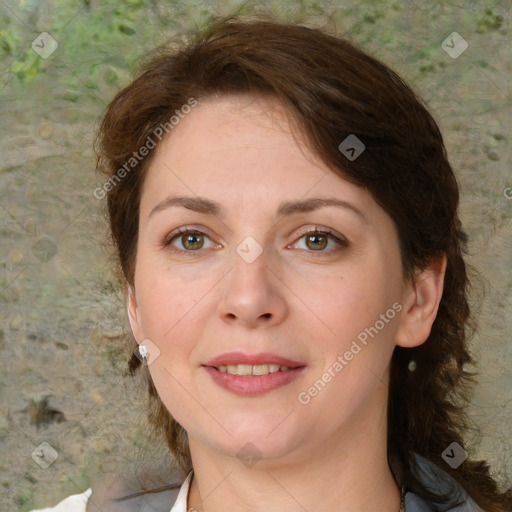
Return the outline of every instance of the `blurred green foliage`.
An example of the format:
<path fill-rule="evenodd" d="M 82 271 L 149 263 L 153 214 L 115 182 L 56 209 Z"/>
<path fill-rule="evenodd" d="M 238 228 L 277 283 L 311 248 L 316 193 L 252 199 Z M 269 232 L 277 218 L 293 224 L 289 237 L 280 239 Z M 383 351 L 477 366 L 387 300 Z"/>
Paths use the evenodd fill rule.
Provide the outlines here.
<path fill-rule="evenodd" d="M 391 48 L 400 63 L 398 50 L 407 25 L 412 24 L 412 9 L 406 11 L 410 19 L 404 18 L 404 0 L 394 0 L 379 2 L 372 0 L 333 2 L 318 0 L 265 0 L 264 4 L 250 0 L 226 0 L 220 1 L 186 0 L 26 0 L 12 0 L 0 3 L 0 63 L 5 70 L 16 78 L 20 84 L 33 82 L 37 76 L 46 76 L 55 82 L 55 94 L 64 100 L 76 102 L 87 97 L 103 103 L 121 86 L 128 82 L 143 55 L 172 36 L 179 36 L 195 28 L 201 28 L 215 16 L 230 13 L 255 14 L 262 11 L 284 21 L 301 22 L 316 16 L 323 17 L 323 22 L 343 31 L 348 29 L 350 36 L 368 49 Z M 451 7 L 450 16 L 461 13 L 464 25 L 479 33 L 501 30 L 504 21 L 503 16 L 494 12 L 491 0 L 467 0 L 462 7 Z M 407 60 L 413 63 L 413 78 L 419 78 L 443 66 L 445 57 L 440 51 L 440 35 L 433 29 L 431 38 L 422 40 L 416 47 L 410 44 L 417 36 L 410 32 Z M 48 59 L 43 59 L 31 49 L 31 43 L 43 31 L 48 32 L 60 45 Z M 419 2 L 419 9 L 434 20 L 442 20 L 446 6 L 438 2 Z"/>
<path fill-rule="evenodd" d="M 489 31 L 501 29 L 503 25 L 504 20 L 503 16 L 495 13 L 493 11 L 491 8 L 484 8 L 482 16 L 478 20 L 476 27 L 476 31 L 479 33 L 484 33 Z"/>
<path fill-rule="evenodd" d="M 87 0 L 63 0 L 53 2 L 39 1 L 11 2 L 10 8 L 3 7 L 0 19 L 0 60 L 7 71 L 16 77 L 21 84 L 31 82 L 39 75 L 49 73 L 67 90 L 65 99 L 76 101 L 84 92 L 84 86 L 92 92 L 102 90 L 104 85 L 118 87 L 122 81 L 127 80 L 137 63 L 138 56 L 161 42 L 165 32 L 153 1 L 136 0 L 91 2 Z M 31 47 L 31 43 L 42 32 L 48 32 L 59 44 L 57 49 L 48 59 L 42 59 Z"/>

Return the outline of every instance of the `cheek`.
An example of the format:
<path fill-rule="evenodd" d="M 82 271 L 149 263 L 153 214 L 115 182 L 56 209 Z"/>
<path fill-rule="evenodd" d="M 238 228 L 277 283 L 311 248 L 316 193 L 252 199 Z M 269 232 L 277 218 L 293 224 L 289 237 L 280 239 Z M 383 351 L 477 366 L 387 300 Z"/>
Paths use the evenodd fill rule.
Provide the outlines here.
<path fill-rule="evenodd" d="M 191 289 L 169 273 L 159 272 L 158 276 L 149 271 L 145 275 L 141 272 L 139 281 L 141 322 L 145 337 L 151 340 L 157 347 L 160 352 L 158 357 L 148 368 L 159 396 L 166 407 L 179 423 L 186 422 L 186 418 L 173 414 L 178 411 L 184 411 L 188 414 L 190 408 L 191 354 L 194 348 L 194 341 L 198 336 L 198 322 L 188 320 L 193 317 L 194 306 L 197 302 L 197 288 Z"/>
<path fill-rule="evenodd" d="M 376 264 L 363 268 L 356 268 L 340 271 L 339 275 L 316 281 L 312 280 L 305 281 L 299 296 L 306 297 L 305 301 L 310 311 L 315 313 L 315 322 L 322 328 L 318 332 L 337 339 L 346 341 L 354 337 L 362 330 L 371 325 L 392 305 L 396 287 L 387 276 L 385 269 L 380 269 Z"/>
<path fill-rule="evenodd" d="M 136 286 L 141 325 L 146 337 L 166 342 L 174 338 L 187 327 L 188 323 L 182 321 L 197 303 L 201 296 L 200 282 L 186 282 L 174 273 L 157 268 L 156 265 L 147 266 L 141 265 L 136 281 Z"/>
<path fill-rule="evenodd" d="M 308 302 L 321 320 L 314 320 L 319 329 L 315 331 L 315 344 L 322 353 L 322 371 L 330 369 L 337 376 L 331 381 L 346 389 L 351 388 L 356 393 L 357 389 L 366 386 L 369 377 L 373 382 L 376 375 L 382 375 L 389 361 L 395 344 L 395 334 L 397 326 L 397 315 L 392 305 L 399 299 L 400 282 L 396 277 L 394 269 L 386 269 L 386 264 L 381 261 L 376 261 L 371 265 L 348 272 L 319 286 L 309 290 Z M 335 366 L 338 356 L 342 356 L 344 362 Z"/>

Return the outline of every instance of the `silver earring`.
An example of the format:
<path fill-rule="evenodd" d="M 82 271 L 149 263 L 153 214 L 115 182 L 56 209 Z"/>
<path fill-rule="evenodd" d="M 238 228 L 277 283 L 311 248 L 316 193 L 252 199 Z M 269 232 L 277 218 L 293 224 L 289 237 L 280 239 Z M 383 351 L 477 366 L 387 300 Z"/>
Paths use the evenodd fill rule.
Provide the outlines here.
<path fill-rule="evenodd" d="M 142 357 L 143 363 L 147 363 L 147 348 L 144 344 L 140 344 L 139 347 L 139 353 L 141 356 Z"/>

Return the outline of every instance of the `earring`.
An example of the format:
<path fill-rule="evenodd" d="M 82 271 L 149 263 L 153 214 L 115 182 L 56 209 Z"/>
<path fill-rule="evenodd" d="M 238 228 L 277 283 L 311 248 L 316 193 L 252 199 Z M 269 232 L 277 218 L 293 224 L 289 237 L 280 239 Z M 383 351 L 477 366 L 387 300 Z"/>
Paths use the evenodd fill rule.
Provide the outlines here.
<path fill-rule="evenodd" d="M 414 372 L 416 368 L 416 362 L 413 360 L 412 359 L 409 363 L 408 368 L 409 372 Z"/>
<path fill-rule="evenodd" d="M 141 356 L 143 364 L 147 364 L 147 353 L 148 355 L 147 347 L 143 344 L 141 343 L 138 348 L 140 356 Z"/>

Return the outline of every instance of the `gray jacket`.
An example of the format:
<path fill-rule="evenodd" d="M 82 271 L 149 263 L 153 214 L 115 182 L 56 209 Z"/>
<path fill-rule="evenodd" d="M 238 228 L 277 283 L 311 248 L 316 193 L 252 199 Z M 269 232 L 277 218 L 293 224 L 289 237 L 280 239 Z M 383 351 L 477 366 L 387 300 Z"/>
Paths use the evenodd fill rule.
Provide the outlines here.
<path fill-rule="evenodd" d="M 417 462 L 419 471 L 415 474 L 427 489 L 444 493 L 449 492 L 450 496 L 453 496 L 457 502 L 463 503 L 459 506 L 449 509 L 449 512 L 484 512 L 467 494 L 463 488 L 450 476 L 443 470 L 427 459 L 417 454 L 414 454 Z M 427 502 L 412 492 L 407 492 L 405 496 L 405 506 L 406 512 L 436 512 L 443 509 L 436 508 L 435 504 Z"/>
<path fill-rule="evenodd" d="M 123 496 L 131 494 L 127 489 L 134 489 L 133 482 L 129 483 L 127 479 L 118 478 L 114 480 L 104 480 L 96 486 L 93 486 L 93 493 L 87 503 L 87 512 L 169 512 L 177 498 L 182 483 L 176 483 L 174 488 L 149 494 L 145 494 L 128 499 L 124 501 L 116 502 L 112 500 L 112 496 Z M 449 512 L 484 512 L 446 472 L 422 456 L 415 454 L 419 471 L 415 474 L 425 486 L 430 489 L 444 492 L 448 491 L 458 501 L 463 503 L 459 506 L 449 509 Z M 406 512 L 437 512 L 446 508 L 436 508 L 436 504 L 428 502 L 411 492 L 407 492 L 405 496 L 405 506 Z M 176 473 L 173 481 L 180 482 L 184 481 L 183 475 Z"/>

